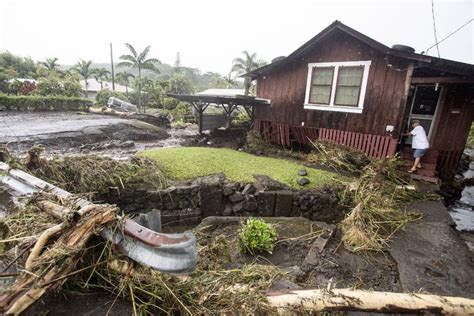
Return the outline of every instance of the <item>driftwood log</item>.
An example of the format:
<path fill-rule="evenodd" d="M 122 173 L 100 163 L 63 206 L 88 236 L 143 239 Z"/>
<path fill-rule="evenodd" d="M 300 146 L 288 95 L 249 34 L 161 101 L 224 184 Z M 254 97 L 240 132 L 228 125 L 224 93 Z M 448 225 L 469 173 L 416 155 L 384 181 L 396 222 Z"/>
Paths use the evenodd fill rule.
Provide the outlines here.
<path fill-rule="evenodd" d="M 461 315 L 474 315 L 474 300 L 465 298 L 440 296 L 424 294 L 383 292 L 345 289 L 333 289 L 331 290 L 298 290 L 282 293 L 275 293 L 269 294 L 268 298 L 270 305 L 278 309 L 280 314 L 287 314 L 291 311 L 312 311 L 316 312 L 345 311 L 355 311 L 389 313 L 427 313 Z"/>
<path fill-rule="evenodd" d="M 66 280 L 68 275 L 75 269 L 77 263 L 83 254 L 86 246 L 91 237 L 100 231 L 104 224 L 116 220 L 117 207 L 109 205 L 90 205 L 78 211 L 71 210 L 47 201 L 38 201 L 37 205 L 44 211 L 63 221 L 62 223 L 46 230 L 40 237 L 30 253 L 24 269 L 9 290 L 0 295 L 0 313 L 17 315 L 25 310 L 45 294 L 56 289 Z M 53 236 L 60 233 L 59 237 L 46 249 L 42 250 Z"/>

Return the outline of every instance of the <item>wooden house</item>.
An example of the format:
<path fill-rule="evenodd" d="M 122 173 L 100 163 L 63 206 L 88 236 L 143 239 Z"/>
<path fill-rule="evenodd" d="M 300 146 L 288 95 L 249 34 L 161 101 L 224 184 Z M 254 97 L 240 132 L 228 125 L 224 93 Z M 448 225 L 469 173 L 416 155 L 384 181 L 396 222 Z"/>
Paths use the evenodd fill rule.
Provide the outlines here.
<path fill-rule="evenodd" d="M 271 106 L 256 107 L 254 129 L 268 140 L 288 147 L 295 143 L 308 143 L 309 139 L 328 139 L 365 152 L 372 157 L 391 157 L 400 150 L 407 160 L 411 160 L 410 145 L 411 139 L 404 139 L 399 135 L 409 129 L 411 119 L 419 119 L 429 136 L 431 148 L 424 158 L 424 168 L 417 173 L 424 177 L 433 178 L 437 169 L 443 177 L 452 175 L 458 164 L 467 140 L 474 114 L 474 65 L 418 54 L 412 48 L 402 45 L 386 46 L 337 21 L 336 21 L 288 56 L 275 59 L 269 64 L 244 75 L 257 82 L 257 98 L 271 99 Z"/>

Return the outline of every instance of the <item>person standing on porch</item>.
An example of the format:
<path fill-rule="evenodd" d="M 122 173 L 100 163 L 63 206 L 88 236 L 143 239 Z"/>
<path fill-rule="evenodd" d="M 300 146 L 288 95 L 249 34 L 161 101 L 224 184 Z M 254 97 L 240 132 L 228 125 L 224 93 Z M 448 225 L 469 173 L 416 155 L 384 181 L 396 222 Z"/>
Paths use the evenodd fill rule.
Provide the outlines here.
<path fill-rule="evenodd" d="M 413 130 L 407 133 L 403 133 L 404 136 L 412 136 L 412 143 L 413 155 L 415 159 L 414 163 L 412 167 L 408 172 L 411 173 L 416 172 L 417 168 L 421 168 L 421 159 L 426 153 L 430 145 L 429 144 L 428 139 L 426 133 L 424 129 L 420 124 L 420 120 L 413 120 L 412 123 Z"/>

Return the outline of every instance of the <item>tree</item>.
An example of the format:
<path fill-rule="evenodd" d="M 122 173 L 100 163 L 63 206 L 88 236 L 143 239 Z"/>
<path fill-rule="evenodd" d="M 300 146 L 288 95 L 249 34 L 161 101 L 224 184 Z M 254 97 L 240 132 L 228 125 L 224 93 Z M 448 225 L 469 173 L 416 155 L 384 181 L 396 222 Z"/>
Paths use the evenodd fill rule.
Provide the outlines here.
<path fill-rule="evenodd" d="M 0 69 L 6 70 L 10 73 L 14 72 L 17 76 L 13 77 L 7 79 L 22 78 L 36 78 L 37 66 L 35 62 L 30 58 L 25 58 L 14 55 L 7 51 L 0 54 Z"/>
<path fill-rule="evenodd" d="M 233 60 L 233 65 L 231 71 L 233 73 L 240 75 L 247 73 L 265 65 L 267 63 L 261 59 L 257 59 L 256 53 L 251 54 L 247 51 L 242 52 L 243 57 L 238 57 Z M 249 95 L 250 87 L 251 89 L 252 83 L 249 78 L 245 78 L 244 81 L 245 95 Z"/>
<path fill-rule="evenodd" d="M 63 77 L 65 78 L 60 78 L 56 72 L 50 72 L 49 76 L 39 78 L 36 92 L 37 94 L 47 96 L 52 95 L 74 97 L 79 97 L 82 92 L 81 86 L 77 78 L 73 76 L 67 75 Z"/>
<path fill-rule="evenodd" d="M 227 76 L 225 77 L 224 78 L 226 86 L 226 88 L 234 88 L 238 85 L 232 73 L 233 72 L 229 72 Z"/>
<path fill-rule="evenodd" d="M 128 86 L 129 88 L 131 81 L 129 80 L 135 78 L 135 77 L 132 73 L 126 72 L 121 72 L 116 75 L 117 81 L 121 84 L 125 85 L 126 89 L 126 93 L 128 94 Z"/>
<path fill-rule="evenodd" d="M 176 57 L 174 65 L 174 72 L 180 72 L 181 70 L 181 63 L 180 52 L 177 52 L 176 55 Z"/>
<path fill-rule="evenodd" d="M 174 73 L 170 79 L 169 82 L 168 92 L 178 94 L 189 94 L 193 92 L 194 90 L 193 86 L 191 82 L 184 74 L 180 73 Z"/>
<path fill-rule="evenodd" d="M 52 58 L 46 58 L 46 60 L 38 63 L 40 65 L 50 71 L 55 71 L 59 70 L 59 64 L 57 63 L 58 59 L 59 58 L 54 57 Z"/>
<path fill-rule="evenodd" d="M 90 69 L 92 62 L 93 61 L 86 61 L 81 59 L 74 67 L 74 71 L 82 77 L 85 81 L 85 96 L 87 99 L 88 95 L 88 79 L 93 75 L 93 71 Z"/>
<path fill-rule="evenodd" d="M 103 67 L 101 68 L 97 68 L 92 70 L 93 75 L 95 79 L 99 82 L 101 86 L 101 91 L 103 88 L 103 82 L 109 79 L 110 71 L 109 71 Z"/>
<path fill-rule="evenodd" d="M 123 61 L 118 64 L 118 67 L 138 68 L 138 108 L 141 109 L 141 80 L 142 70 L 146 69 L 159 73 L 159 71 L 156 65 L 161 63 L 158 59 L 152 58 L 147 59 L 147 56 L 150 50 L 151 46 L 147 46 L 142 52 L 138 53 L 134 47 L 130 43 L 125 43 L 125 45 L 129 50 L 132 54 L 123 55 L 118 58 Z"/>

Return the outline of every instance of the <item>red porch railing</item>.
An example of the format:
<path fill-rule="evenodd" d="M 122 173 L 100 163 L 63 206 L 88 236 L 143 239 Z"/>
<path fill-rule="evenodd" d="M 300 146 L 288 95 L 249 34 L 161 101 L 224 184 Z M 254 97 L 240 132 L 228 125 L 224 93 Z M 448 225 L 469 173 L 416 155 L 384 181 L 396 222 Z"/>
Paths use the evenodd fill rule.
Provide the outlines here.
<path fill-rule="evenodd" d="M 264 137 L 265 141 L 288 147 L 290 146 L 292 141 L 303 144 L 308 144 L 312 141 L 319 140 L 329 140 L 348 147 L 359 150 L 374 158 L 392 157 L 396 151 L 397 139 L 387 136 L 367 134 L 331 129 L 309 127 L 295 126 L 267 121 L 254 120 L 254 131 Z"/>

